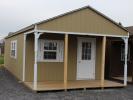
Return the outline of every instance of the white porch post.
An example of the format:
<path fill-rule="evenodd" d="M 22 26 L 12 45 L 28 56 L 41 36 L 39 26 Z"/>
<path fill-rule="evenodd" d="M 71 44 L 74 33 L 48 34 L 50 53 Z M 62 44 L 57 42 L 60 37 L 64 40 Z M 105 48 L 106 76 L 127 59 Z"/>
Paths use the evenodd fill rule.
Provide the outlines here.
<path fill-rule="evenodd" d="M 22 77 L 23 75 L 22 80 L 24 83 L 25 79 L 25 60 L 26 56 L 25 58 L 26 54 L 25 55 L 26 51 L 26 36 L 28 35 L 24 34 L 24 38 L 23 49 L 23 73 Z"/>
<path fill-rule="evenodd" d="M 124 67 L 124 86 L 128 85 L 127 84 L 127 61 L 128 49 L 128 37 L 124 37 L 126 38 L 123 38 L 125 45 L 125 54 Z"/>
<path fill-rule="evenodd" d="M 34 82 L 33 80 L 34 90 L 38 89 L 37 88 L 37 70 L 38 72 L 37 67 L 37 63 L 38 49 L 38 40 L 40 36 L 42 33 L 40 33 L 35 30 L 34 35 L 34 42 L 35 40 L 34 45 Z"/>
<path fill-rule="evenodd" d="M 38 49 L 38 39 L 40 35 L 39 33 L 35 31 L 34 34 L 34 42 L 35 40 L 34 45 L 34 80 L 33 84 L 34 86 L 34 90 L 38 89 L 37 88 L 37 57 L 38 53 L 37 55 Z"/>

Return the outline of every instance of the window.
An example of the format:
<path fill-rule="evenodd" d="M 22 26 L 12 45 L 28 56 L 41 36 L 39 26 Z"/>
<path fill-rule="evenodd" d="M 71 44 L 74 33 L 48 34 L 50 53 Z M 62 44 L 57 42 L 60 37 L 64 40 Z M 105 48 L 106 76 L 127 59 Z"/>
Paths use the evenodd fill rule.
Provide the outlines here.
<path fill-rule="evenodd" d="M 39 39 L 38 46 L 38 61 L 53 62 L 63 62 L 63 58 L 64 46 L 64 42 L 60 40 L 47 40 Z"/>
<path fill-rule="evenodd" d="M 50 59 L 56 60 L 57 56 L 57 43 L 56 42 L 46 41 L 48 42 L 44 42 L 44 54 L 43 55 L 44 59 L 47 59 L 45 60 Z"/>
<path fill-rule="evenodd" d="M 10 54 L 12 58 L 17 58 L 17 40 L 13 40 L 12 42 L 11 40 L 11 50 Z"/>
<path fill-rule="evenodd" d="M 91 43 L 87 42 L 83 42 L 82 45 L 82 60 L 91 60 Z"/>
<path fill-rule="evenodd" d="M 121 46 L 121 61 L 124 61 L 125 59 L 125 45 L 123 43 Z M 127 61 L 130 61 L 130 45 L 128 45 L 128 50 Z"/>

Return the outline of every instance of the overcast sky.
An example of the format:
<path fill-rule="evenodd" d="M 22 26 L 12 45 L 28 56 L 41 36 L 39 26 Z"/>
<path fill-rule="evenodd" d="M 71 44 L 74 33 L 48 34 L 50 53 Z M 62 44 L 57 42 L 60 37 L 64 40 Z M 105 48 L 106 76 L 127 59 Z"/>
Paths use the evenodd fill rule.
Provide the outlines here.
<path fill-rule="evenodd" d="M 89 5 L 111 18 L 117 22 L 123 22 L 121 23 L 125 26 L 132 26 L 133 24 L 133 0 L 0 0 L 0 36 L 5 36 L 10 32 L 14 32 L 24 27 L 34 23 L 51 17 L 73 10 L 84 6 Z"/>

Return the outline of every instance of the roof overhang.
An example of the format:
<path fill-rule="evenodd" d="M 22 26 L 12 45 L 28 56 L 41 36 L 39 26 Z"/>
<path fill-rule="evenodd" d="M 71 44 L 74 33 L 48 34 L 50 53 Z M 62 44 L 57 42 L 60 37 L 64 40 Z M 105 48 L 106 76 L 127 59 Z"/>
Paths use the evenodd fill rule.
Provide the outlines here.
<path fill-rule="evenodd" d="M 99 33 L 87 33 L 73 32 L 69 32 L 57 31 L 43 30 L 32 30 L 34 31 L 30 31 L 23 34 L 27 34 L 25 35 L 33 33 L 35 32 L 42 33 L 47 33 L 51 34 L 49 33 L 60 34 L 65 34 L 78 35 L 82 35 L 95 36 L 100 36 L 113 37 L 129 37 L 129 32 L 128 35 L 123 36 L 125 35 L 112 35 Z"/>

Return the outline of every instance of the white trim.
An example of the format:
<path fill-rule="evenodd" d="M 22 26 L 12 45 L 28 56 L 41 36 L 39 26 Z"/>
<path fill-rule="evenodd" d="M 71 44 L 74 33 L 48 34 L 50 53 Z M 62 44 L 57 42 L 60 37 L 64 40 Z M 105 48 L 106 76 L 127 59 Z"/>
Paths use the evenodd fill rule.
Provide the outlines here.
<path fill-rule="evenodd" d="M 25 66 L 26 62 L 25 64 L 26 57 L 26 53 L 25 55 L 26 51 L 26 36 L 28 35 L 24 34 L 24 38 L 23 47 L 23 79 L 22 80 L 24 83 L 25 79 Z"/>
<path fill-rule="evenodd" d="M 125 53 L 124 50 L 125 52 L 124 48 L 125 50 L 125 45 L 123 44 L 121 44 L 121 61 L 126 61 L 124 60 L 125 58 Z M 128 52 L 127 57 L 127 61 L 130 61 L 131 57 L 130 59 L 130 45 L 128 43 Z"/>
<path fill-rule="evenodd" d="M 17 40 L 12 40 L 10 46 L 10 57 L 16 59 L 17 57 Z M 11 54 L 13 49 L 14 51 L 15 49 L 15 55 L 14 56 Z M 13 48 L 12 44 L 15 44 L 15 48 Z"/>
<path fill-rule="evenodd" d="M 63 58 L 64 54 L 63 56 L 64 52 L 64 41 L 62 40 L 51 40 L 39 39 L 38 44 L 38 49 L 39 47 L 38 52 L 38 57 L 37 61 L 40 62 L 63 62 Z M 50 42 L 57 43 L 57 49 L 55 50 L 44 50 L 44 43 L 46 42 Z M 48 51 L 53 52 L 51 51 L 56 52 L 56 59 L 45 59 L 43 58 L 44 54 L 43 56 L 44 52 L 44 51 Z"/>
<path fill-rule="evenodd" d="M 33 30 L 31 31 L 29 31 L 23 34 L 27 35 L 35 32 L 34 30 Z"/>
<path fill-rule="evenodd" d="M 69 34 L 78 35 L 82 35 L 95 36 L 100 36 L 113 37 L 129 37 L 129 32 L 127 36 L 118 35 L 114 35 L 102 34 L 98 33 L 100 34 L 96 33 L 87 33 L 73 32 L 66 32 L 60 31 L 56 31 L 42 30 L 35 30 L 42 33 L 51 33 L 64 34 Z"/>
<path fill-rule="evenodd" d="M 37 63 L 35 63 L 34 66 L 34 80 L 33 85 L 35 91 L 37 88 Z"/>
<path fill-rule="evenodd" d="M 124 40 L 125 46 L 125 56 L 124 69 L 124 86 L 127 86 L 127 60 L 128 48 L 128 38 L 121 38 Z"/>
<path fill-rule="evenodd" d="M 67 34 L 78 35 L 82 35 L 95 36 L 100 36 L 113 37 L 129 37 L 129 31 L 127 36 L 117 35 L 112 35 L 104 34 L 98 33 L 100 34 L 96 33 L 87 33 L 75 32 L 71 32 L 57 31 L 43 30 L 37 30 L 38 29 L 34 30 L 24 33 L 25 34 L 30 34 L 35 32 L 36 31 L 36 32 L 47 33 L 52 33 L 63 34 Z"/>
<path fill-rule="evenodd" d="M 35 40 L 34 45 L 34 54 L 35 52 L 34 57 L 34 78 L 33 82 L 34 90 L 38 89 L 37 88 L 37 79 L 38 81 L 37 77 L 38 79 L 37 70 L 38 70 L 37 66 L 37 62 L 38 50 L 38 40 L 40 36 L 42 33 L 38 33 L 36 30 L 34 33 L 34 42 Z"/>
<path fill-rule="evenodd" d="M 35 40 L 34 45 L 34 82 L 33 80 L 34 90 L 38 89 L 37 88 L 37 52 L 38 48 L 37 50 L 38 46 L 38 41 L 39 35 L 36 31 L 34 34 L 34 42 Z"/>

